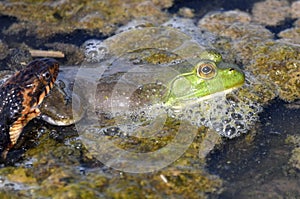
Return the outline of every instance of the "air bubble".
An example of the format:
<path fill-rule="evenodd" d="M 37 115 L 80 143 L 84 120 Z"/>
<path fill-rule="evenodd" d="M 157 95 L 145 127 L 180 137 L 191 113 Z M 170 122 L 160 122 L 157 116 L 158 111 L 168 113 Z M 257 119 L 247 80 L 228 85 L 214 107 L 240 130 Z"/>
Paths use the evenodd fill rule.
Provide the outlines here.
<path fill-rule="evenodd" d="M 193 114 L 193 110 L 192 109 L 188 109 L 187 113 L 188 111 L 188 114 Z"/>
<path fill-rule="evenodd" d="M 233 127 L 229 125 L 227 125 L 224 130 L 225 135 L 224 133 L 224 135 L 229 138 L 235 137 L 236 129 Z"/>
<path fill-rule="evenodd" d="M 102 61 L 106 58 L 108 54 L 108 50 L 106 46 L 99 40 L 92 39 L 90 40 L 85 41 L 81 48 L 84 50 L 85 56 L 86 61 L 91 62 L 98 62 Z"/>
<path fill-rule="evenodd" d="M 121 134 L 120 133 L 120 128 L 116 127 L 111 127 L 107 128 L 103 131 L 104 135 L 109 136 L 113 136 Z"/>
<path fill-rule="evenodd" d="M 237 113 L 232 113 L 231 116 L 232 119 L 237 120 L 242 120 L 243 118 L 241 114 Z"/>
<path fill-rule="evenodd" d="M 245 128 L 245 124 L 241 123 L 243 122 L 236 121 L 235 124 L 237 129 L 244 129 Z"/>
<path fill-rule="evenodd" d="M 232 107 L 228 107 L 227 110 L 228 113 L 233 112 L 235 112 L 235 109 Z"/>
<path fill-rule="evenodd" d="M 231 119 L 230 118 L 226 118 L 222 120 L 223 122 L 223 123 L 227 124 L 231 122 Z"/>
<path fill-rule="evenodd" d="M 213 128 L 218 132 L 220 132 L 223 128 L 223 124 L 221 123 L 215 123 L 211 125 L 214 127 Z"/>

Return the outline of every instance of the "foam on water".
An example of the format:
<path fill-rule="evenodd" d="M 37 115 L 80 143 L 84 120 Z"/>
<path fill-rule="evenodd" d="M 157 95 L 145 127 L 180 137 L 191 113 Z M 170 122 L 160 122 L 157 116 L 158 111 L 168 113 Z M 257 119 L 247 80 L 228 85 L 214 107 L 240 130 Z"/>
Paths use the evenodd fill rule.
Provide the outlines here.
<path fill-rule="evenodd" d="M 85 60 L 92 63 L 99 62 L 103 61 L 105 59 L 109 52 L 108 53 L 108 48 L 105 46 L 101 40 L 91 39 L 86 41 L 85 41 L 83 45 L 80 47 L 83 49 L 85 56 Z"/>
<path fill-rule="evenodd" d="M 254 126 L 259 119 L 259 114 L 263 109 L 261 103 L 256 100 L 262 94 L 258 91 L 253 91 L 253 85 L 258 86 L 265 87 L 264 83 L 247 73 L 247 80 L 250 79 L 255 82 L 246 81 L 245 85 L 231 92 L 227 93 L 225 92 L 203 100 L 194 101 L 197 103 L 190 104 L 180 109 L 173 109 L 175 108 L 166 106 L 162 103 L 158 103 L 153 105 L 147 105 L 141 108 L 140 107 L 133 110 L 123 112 L 117 114 L 117 120 L 118 131 L 122 131 L 128 135 L 136 135 L 141 128 L 144 128 L 144 133 L 142 137 L 149 137 L 145 131 L 145 129 L 162 128 L 167 117 L 174 118 L 183 121 L 189 121 L 192 125 L 200 127 L 201 126 L 205 126 L 216 131 L 220 135 L 231 139 L 246 133 Z M 116 117 L 116 115 L 111 115 L 112 117 Z"/>

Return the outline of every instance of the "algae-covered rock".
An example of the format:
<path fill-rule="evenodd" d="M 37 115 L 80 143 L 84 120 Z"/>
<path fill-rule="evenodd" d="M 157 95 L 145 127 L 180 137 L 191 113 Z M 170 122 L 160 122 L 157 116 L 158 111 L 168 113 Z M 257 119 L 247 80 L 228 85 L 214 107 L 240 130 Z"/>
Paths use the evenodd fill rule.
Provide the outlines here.
<path fill-rule="evenodd" d="M 300 48 L 297 44 L 293 44 L 293 40 L 286 42 L 279 40 L 274 40 L 271 32 L 261 25 L 252 24 L 250 16 L 245 21 L 244 19 L 245 13 L 228 11 L 211 14 L 206 16 L 198 22 L 198 25 L 204 27 L 213 32 L 228 39 L 222 45 L 215 43 L 224 53 L 235 54 L 237 58 L 237 60 L 243 63 L 245 69 L 252 72 L 255 76 L 260 78 L 266 84 L 271 84 L 272 90 L 274 91 L 273 95 L 266 96 L 269 100 L 274 98 L 278 93 L 280 98 L 287 101 L 292 101 L 300 98 L 299 78 L 300 68 L 299 64 Z M 297 28 L 287 37 L 294 37 L 295 43 L 298 37 Z M 279 35 L 283 36 L 289 31 L 288 29 Z M 214 23 L 210 24 L 209 19 L 214 19 Z"/>
<path fill-rule="evenodd" d="M 198 21 L 198 26 L 206 29 L 222 37 L 221 39 L 215 43 L 215 47 L 232 60 L 236 60 L 246 66 L 252 59 L 255 48 L 261 41 L 267 41 L 275 36 L 267 29 L 263 26 L 255 23 L 251 23 L 252 18 L 248 13 L 239 11 L 228 11 L 226 12 L 217 12 L 210 14 L 208 14 Z M 229 57 L 231 53 L 235 57 Z"/>
<path fill-rule="evenodd" d="M 286 0 L 265 0 L 267 1 L 258 2 L 253 6 L 252 11 L 254 21 L 258 23 L 273 26 L 278 25 L 283 22 L 286 18 L 290 17 L 291 13 L 290 12 L 289 2 Z"/>
<path fill-rule="evenodd" d="M 13 170 L 13 172 L 7 175 L 7 179 L 12 182 L 17 183 L 34 184 L 36 183 L 36 179 L 33 177 L 27 174 L 28 170 L 27 172 L 25 168 L 20 167 L 20 168 Z"/>
<path fill-rule="evenodd" d="M 288 29 L 284 30 L 279 33 L 278 34 L 279 37 L 282 38 L 282 42 L 285 43 L 289 43 L 300 44 L 300 27 L 298 26 Z"/>
<path fill-rule="evenodd" d="M 296 1 L 292 3 L 291 8 L 291 14 L 293 18 L 300 18 L 300 1 Z"/>
<path fill-rule="evenodd" d="M 270 80 L 278 86 L 279 96 L 282 99 L 288 101 L 292 101 L 300 98 L 300 84 L 299 80 L 300 74 L 300 65 L 299 61 L 300 57 L 300 47 L 281 43 L 274 42 L 276 43 L 270 43 L 257 47 L 250 65 L 247 66 L 247 69 L 254 72 L 257 75 L 263 75 L 267 77 L 266 81 Z"/>
<path fill-rule="evenodd" d="M 88 162 L 80 157 L 70 158 L 74 161 L 72 163 L 68 160 L 73 154 L 69 152 L 72 147 L 68 144 L 64 147 L 66 152 L 60 152 L 65 150 L 61 148 L 63 144 L 54 144 L 53 140 L 43 136 L 40 142 L 41 146 L 34 149 L 29 150 L 25 157 L 27 159 L 17 167 L 8 167 L 0 169 L 1 180 L 4 186 L 0 188 L 0 193 L 2 197 L 10 196 L 34 198 L 102 198 L 138 198 L 145 197 L 149 198 L 176 197 L 180 196 L 186 198 L 206 198 L 210 195 L 216 195 L 222 191 L 223 181 L 217 176 L 207 173 L 204 169 L 204 164 L 201 160 L 196 158 L 198 154 L 198 144 L 202 138 L 197 138 L 185 154 L 172 165 L 157 172 L 138 174 L 125 173 L 107 168 L 93 160 Z M 79 149 L 83 155 L 87 152 L 83 149 Z M 73 143 L 72 139 L 68 139 L 64 140 Z"/>
<path fill-rule="evenodd" d="M 288 163 L 293 169 L 300 170 L 300 147 L 299 145 L 300 139 L 299 135 L 291 135 L 287 137 L 285 141 L 286 143 L 293 146 L 293 150 L 292 150 L 290 158 Z"/>
<path fill-rule="evenodd" d="M 3 60 L 5 57 L 6 59 L 6 57 L 9 53 L 8 47 L 6 43 L 4 41 L 0 40 L 0 60 Z"/>
<path fill-rule="evenodd" d="M 298 170 L 300 169 L 300 148 L 298 147 L 292 150 L 292 155 L 289 161 L 289 164 L 293 167 Z"/>
<path fill-rule="evenodd" d="M 153 0 L 124 1 L 117 0 L 109 1 L 82 1 L 78 0 L 70 2 L 68 1 L 59 1 L 59 2 L 50 0 L 34 1 L 29 0 L 20 2 L 20 1 L 7 0 L 0 2 L 0 12 L 5 15 L 16 17 L 19 21 L 8 28 L 5 32 L 9 35 L 17 35 L 22 31 L 27 30 L 28 35 L 35 35 L 38 37 L 47 37 L 57 33 L 70 33 L 77 29 L 82 29 L 89 32 L 98 31 L 106 35 L 111 33 L 116 29 L 119 24 L 123 24 L 134 18 L 148 17 L 155 21 L 163 22 L 167 16 L 161 9 L 167 8 L 173 5 L 173 0 L 157 1 Z"/>

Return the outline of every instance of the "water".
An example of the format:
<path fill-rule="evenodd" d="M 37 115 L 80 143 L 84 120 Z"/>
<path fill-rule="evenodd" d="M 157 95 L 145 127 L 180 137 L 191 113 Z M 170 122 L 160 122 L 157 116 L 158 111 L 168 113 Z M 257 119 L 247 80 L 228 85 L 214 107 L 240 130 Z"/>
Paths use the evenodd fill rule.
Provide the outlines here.
<path fill-rule="evenodd" d="M 288 193 L 293 191 L 293 182 L 299 183 L 299 176 L 298 172 L 294 173 L 293 169 L 287 164 L 291 155 L 293 147 L 286 142 L 287 137 L 293 135 L 299 135 L 300 131 L 300 109 L 292 110 L 285 107 L 286 103 L 276 99 L 270 106 L 266 107 L 261 115 L 261 125 L 258 129 L 257 135 L 250 145 L 243 140 L 236 139 L 229 142 L 220 149 L 210 154 L 209 158 L 209 162 L 207 167 L 210 171 L 219 175 L 227 181 L 226 191 L 221 194 L 220 198 L 230 198 L 234 197 L 243 198 L 252 198 L 256 193 L 258 197 L 266 198 L 268 192 L 274 192 L 278 195 L 288 197 Z M 287 183 L 286 187 L 277 188 L 282 183 Z M 297 192 L 295 198 L 300 197 Z"/>
<path fill-rule="evenodd" d="M 195 198 L 207 196 L 213 198 L 270 198 L 275 197 L 300 198 L 299 188 L 300 184 L 299 168 L 290 163 L 292 154 L 299 144 L 292 144 L 287 140 L 292 136 L 300 136 L 300 108 L 288 108 L 292 105 L 277 98 L 264 108 L 260 116 L 260 121 L 250 135 L 230 140 L 226 139 L 211 151 L 206 159 L 206 164 L 197 158 L 198 148 L 197 141 L 202 136 L 200 132 L 194 143 L 189 151 L 170 168 L 160 171 L 147 174 L 135 174 L 125 173 L 108 168 L 99 161 L 94 159 L 91 154 L 87 153 L 74 130 L 74 125 L 64 128 L 52 126 L 37 119 L 31 122 L 25 130 L 27 134 L 23 140 L 24 145 L 18 146 L 20 151 L 27 154 L 12 167 L 3 164 L 0 170 L 1 180 L 5 186 L 1 186 L 0 196 L 45 198 L 51 196 L 65 197 L 64 192 L 69 193 L 72 198 L 79 197 L 93 198 L 106 197 L 114 198 L 121 197 L 126 198 L 150 195 L 160 198 L 168 196 L 178 197 Z M 79 46 L 89 39 L 106 39 L 104 35 L 83 30 L 77 30 L 69 34 L 62 33 L 54 35 L 48 38 L 36 38 L 28 35 L 24 32 L 20 32 L 17 37 L 4 34 L 0 31 L 0 38 L 12 46 L 23 42 L 33 48 L 46 48 L 45 43 L 61 42 L 73 44 Z M 191 0 L 187 1 L 179 0 L 166 12 L 175 13 L 182 7 L 193 8 L 196 12 L 195 18 L 199 19 L 207 13 L 211 11 L 239 9 L 250 13 L 252 5 L 257 1 L 220 0 L 207 1 Z M 5 29 L 17 21 L 15 17 L 0 16 L 0 30 Z M 266 27 L 276 34 L 281 30 L 291 26 L 294 20 L 288 19 L 279 26 Z M 171 137 L 174 129 L 159 132 L 161 143 L 167 137 Z M 161 144 L 153 140 L 150 147 L 156 147 Z M 120 138 L 116 138 L 119 145 L 123 145 L 125 141 Z M 130 146 L 136 146 L 135 140 L 131 140 Z M 223 183 L 222 187 L 217 177 L 211 175 L 219 176 Z M 146 150 L 149 146 L 140 145 Z M 218 193 L 215 189 L 225 190 Z M 104 118 L 111 122 L 104 114 Z M 133 194 L 134 190 L 138 194 Z"/>

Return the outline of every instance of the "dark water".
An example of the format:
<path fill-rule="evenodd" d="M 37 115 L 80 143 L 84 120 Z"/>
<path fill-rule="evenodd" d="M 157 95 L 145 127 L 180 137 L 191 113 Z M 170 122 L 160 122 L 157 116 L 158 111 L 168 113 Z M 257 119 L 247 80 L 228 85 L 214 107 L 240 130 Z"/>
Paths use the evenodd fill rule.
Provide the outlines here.
<path fill-rule="evenodd" d="M 241 198 L 246 198 L 244 192 L 252 193 L 267 191 L 268 190 L 262 190 L 261 184 L 267 184 L 275 180 L 288 183 L 290 179 L 294 179 L 295 175 L 289 175 L 287 166 L 291 153 L 292 147 L 285 142 L 287 136 L 300 134 L 300 109 L 291 109 L 286 107 L 287 103 L 280 100 L 275 100 L 273 103 L 266 107 L 260 116 L 261 125 L 257 129 L 257 135 L 251 144 L 243 143 L 238 139 L 229 141 L 222 149 L 216 150 L 210 154 L 207 168 L 211 172 L 221 176 L 221 177 L 227 181 L 226 191 L 221 194 L 220 198 L 230 198 L 239 196 Z M 276 193 L 284 195 L 286 193 Z M 241 191 L 243 195 L 239 195 Z"/>
<path fill-rule="evenodd" d="M 262 0 L 247 0 L 243 1 L 237 0 L 175 0 L 174 6 L 167 10 L 171 13 L 176 13 L 182 7 L 186 7 L 191 8 L 195 10 L 195 13 L 198 13 L 197 16 L 200 17 L 204 15 L 209 11 L 229 10 L 238 9 L 242 11 L 250 12 L 251 9 L 254 3 L 261 1 Z"/>
<path fill-rule="evenodd" d="M 45 48 L 44 44 L 47 43 L 61 42 L 66 43 L 72 44 L 80 46 L 81 45 L 87 40 L 92 38 L 95 39 L 104 39 L 108 37 L 103 35 L 97 32 L 88 32 L 85 30 L 76 30 L 69 34 L 64 33 L 58 34 L 56 34 L 48 38 L 42 38 L 44 39 L 37 38 L 33 36 L 29 36 L 24 32 L 19 33 L 21 34 L 15 35 L 11 35 L 5 34 L 4 35 L 2 31 L 0 31 L 0 39 L 5 41 L 8 44 L 13 45 L 19 43 L 24 43 L 28 45 L 33 48 L 40 49 L 41 49 Z M 6 29 L 13 24 L 19 21 L 18 20 L 18 19 L 14 17 L 3 15 L 2 16 L 0 12 L 0 30 L 4 30 Z"/>
<path fill-rule="evenodd" d="M 300 135 L 300 109 L 295 109 L 287 108 L 288 103 L 278 99 L 276 99 L 268 105 L 260 115 L 260 125 L 256 128 L 257 134 L 251 144 L 247 143 L 242 139 L 227 140 L 225 145 L 211 153 L 208 157 L 208 163 L 207 168 L 211 173 L 219 175 L 226 181 L 225 190 L 218 198 L 271 198 L 266 194 L 260 194 L 266 192 L 272 192 L 287 198 L 300 198 L 299 193 L 292 194 L 292 188 L 287 187 L 280 189 L 281 188 L 268 189 L 269 185 L 273 187 L 279 186 L 275 182 L 284 182 L 288 184 L 291 181 L 299 182 L 297 174 L 290 174 L 287 166 L 293 147 L 285 142 L 286 138 L 291 135 Z M 196 18 L 200 18 L 208 12 L 212 11 L 227 10 L 232 10 L 237 9 L 251 13 L 251 9 L 254 3 L 260 2 L 256 0 L 249 0 L 245 1 L 233 0 L 229 1 L 223 0 L 201 1 L 185 0 L 177 0 L 172 8 L 168 9 L 172 13 L 176 13 L 182 7 L 186 7 L 194 9 L 196 14 Z M 291 27 L 295 20 L 287 18 L 284 22 L 277 26 L 266 26 L 273 33 L 276 39 L 276 34 L 283 30 Z M 288 2 L 295 2 L 293 0 Z"/>

